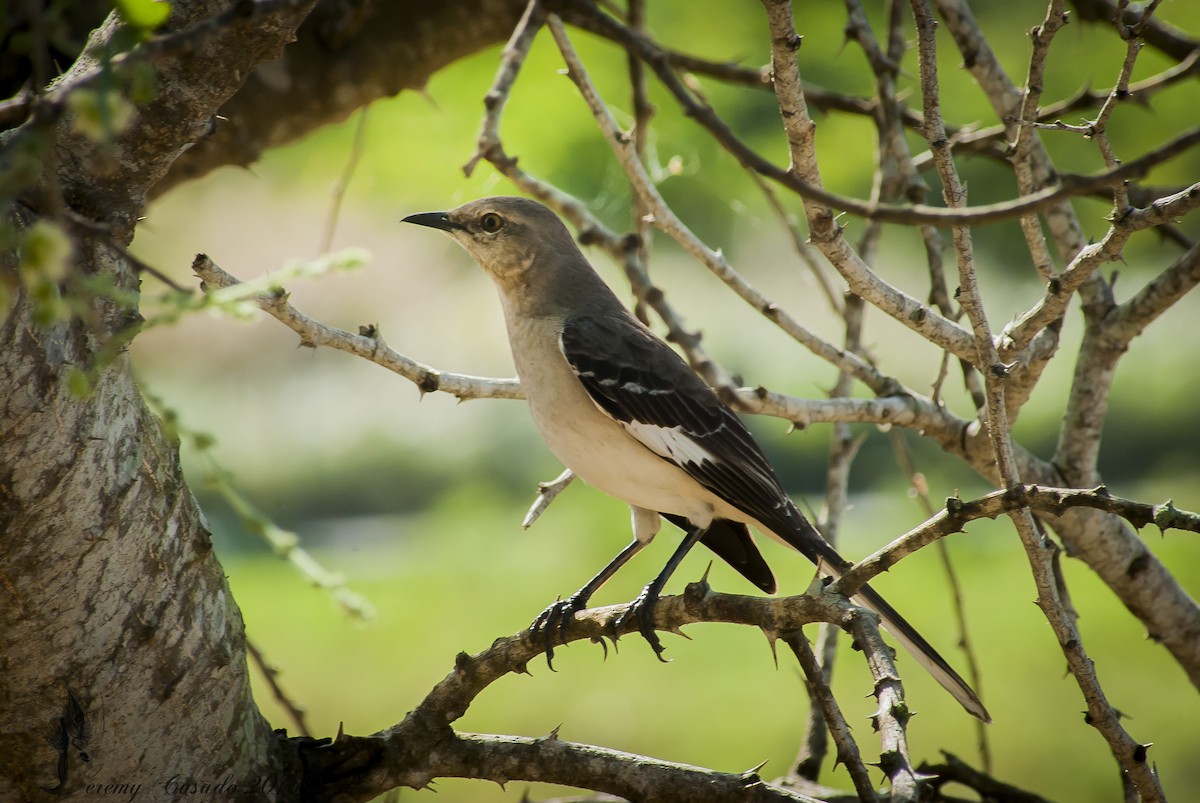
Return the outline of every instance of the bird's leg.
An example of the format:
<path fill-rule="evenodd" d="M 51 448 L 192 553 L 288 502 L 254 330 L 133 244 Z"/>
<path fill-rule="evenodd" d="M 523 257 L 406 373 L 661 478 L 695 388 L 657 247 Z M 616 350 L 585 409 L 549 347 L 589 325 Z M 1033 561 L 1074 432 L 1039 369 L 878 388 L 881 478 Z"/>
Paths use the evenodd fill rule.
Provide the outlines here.
<path fill-rule="evenodd" d="M 593 594 L 636 554 L 644 548 L 647 542 L 636 538 L 628 545 L 594 577 L 578 591 L 565 600 L 559 599 L 549 606 L 535 618 L 530 628 L 534 635 L 539 635 L 543 637 L 548 666 L 553 669 L 552 665 L 554 646 L 556 642 L 565 644 L 567 627 L 576 612 L 584 609 Z"/>
<path fill-rule="evenodd" d="M 630 605 L 624 614 L 615 623 L 619 628 L 628 619 L 634 616 L 638 617 L 639 631 L 650 645 L 661 662 L 667 662 L 661 656 L 665 650 L 653 626 L 654 611 L 663 588 L 685 556 L 701 540 L 705 530 L 689 525 L 686 529 L 686 536 L 657 577 L 643 589 L 641 593 Z"/>

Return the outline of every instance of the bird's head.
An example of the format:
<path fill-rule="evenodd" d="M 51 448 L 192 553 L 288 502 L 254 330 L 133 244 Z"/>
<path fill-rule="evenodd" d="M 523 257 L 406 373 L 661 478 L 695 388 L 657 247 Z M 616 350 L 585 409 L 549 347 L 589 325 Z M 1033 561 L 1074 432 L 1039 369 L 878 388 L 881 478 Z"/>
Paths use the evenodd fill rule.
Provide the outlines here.
<path fill-rule="evenodd" d="M 571 262 L 578 252 L 570 233 L 554 212 L 536 201 L 515 197 L 490 197 L 468 203 L 447 212 L 433 212 L 410 215 L 401 221 L 443 230 L 458 242 L 501 285 L 526 284 L 538 280 L 536 273 L 553 271 L 556 266 Z"/>

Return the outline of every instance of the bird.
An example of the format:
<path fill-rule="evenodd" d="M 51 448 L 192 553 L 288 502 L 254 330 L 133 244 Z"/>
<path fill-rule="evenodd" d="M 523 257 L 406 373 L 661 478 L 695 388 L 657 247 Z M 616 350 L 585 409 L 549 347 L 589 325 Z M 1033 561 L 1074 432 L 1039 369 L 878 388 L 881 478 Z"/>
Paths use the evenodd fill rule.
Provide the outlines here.
<path fill-rule="evenodd" d="M 630 506 L 634 539 L 577 593 L 548 607 L 532 622 L 533 631 L 545 635 L 549 660 L 557 627 L 564 634 L 569 621 L 604 583 L 657 535 L 664 518 L 684 530 L 685 536 L 665 567 L 628 609 L 639 618 L 639 629 L 661 659 L 663 648 L 652 626 L 652 609 L 671 574 L 696 542 L 704 545 L 762 591 L 773 595 L 777 583 L 751 534 L 751 527 L 801 553 L 821 570 L 835 576 L 850 566 L 807 520 L 781 486 L 774 469 L 740 418 L 678 353 L 636 318 L 592 267 L 557 214 L 539 202 L 521 197 L 502 196 L 477 199 L 449 211 L 412 214 L 401 221 L 442 231 L 463 247 L 491 278 L 498 290 L 515 367 L 534 423 L 552 453 L 582 481 Z M 882 625 L 973 716 L 989 723 L 990 715 L 972 688 L 905 619 L 866 584 L 852 600 L 880 615 Z"/>

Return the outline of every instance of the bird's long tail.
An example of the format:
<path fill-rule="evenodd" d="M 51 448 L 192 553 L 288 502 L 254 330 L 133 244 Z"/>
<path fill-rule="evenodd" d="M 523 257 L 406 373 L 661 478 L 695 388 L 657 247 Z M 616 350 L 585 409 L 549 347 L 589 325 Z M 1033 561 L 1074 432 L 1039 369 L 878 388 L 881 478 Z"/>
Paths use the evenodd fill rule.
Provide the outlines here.
<path fill-rule="evenodd" d="M 882 625 L 904 648 L 922 666 L 971 714 L 986 723 L 991 721 L 990 715 L 972 688 L 910 624 L 876 592 L 868 586 L 863 586 L 851 600 L 857 604 L 872 610 L 880 616 Z"/>
<path fill-rule="evenodd" d="M 984 722 L 991 722 L 990 715 L 972 688 L 949 664 L 897 611 L 869 586 L 864 585 L 852 599 L 855 603 L 871 610 L 880 616 L 882 625 L 905 649 L 924 668 L 971 714 Z M 779 510 L 779 528 L 763 529 L 799 551 L 834 577 L 838 577 L 849 565 L 792 504 Z M 792 537 L 780 537 L 779 531 Z"/>

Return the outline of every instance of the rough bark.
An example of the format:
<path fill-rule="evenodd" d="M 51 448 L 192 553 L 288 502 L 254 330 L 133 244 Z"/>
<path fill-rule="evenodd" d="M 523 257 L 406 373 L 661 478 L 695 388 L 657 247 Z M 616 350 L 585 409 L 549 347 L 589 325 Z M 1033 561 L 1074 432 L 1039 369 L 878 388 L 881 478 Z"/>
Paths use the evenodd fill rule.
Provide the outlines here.
<path fill-rule="evenodd" d="M 0 800 L 30 800 L 45 796 L 38 789 L 59 786 L 58 755 L 44 739 L 56 724 L 71 687 L 93 729 L 87 766 L 69 750 L 63 791 L 86 796 L 86 783 L 124 783 L 159 792 L 174 777 L 214 782 L 227 777 L 249 784 L 254 778 L 280 776 L 270 728 L 253 703 L 248 682 L 242 619 L 210 544 L 207 526 L 180 473 L 177 450 L 142 401 L 124 356 L 100 373 L 93 395 L 84 401 L 72 393 L 68 376 L 73 366 L 92 360 L 98 334 L 78 320 L 46 331 L 31 324 L 31 303 L 22 297 L 3 323 L 0 417 L 0 527 L 4 543 L 2 573 L 0 705 L 7 720 L 0 732 Z M 123 269 L 104 254 L 83 257 L 94 268 L 118 274 Z"/>

